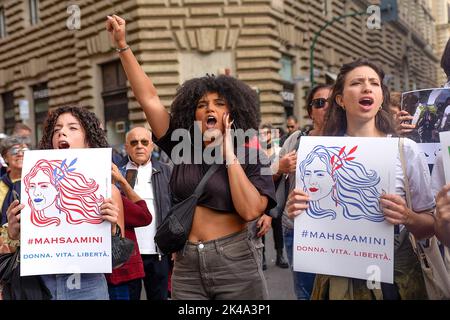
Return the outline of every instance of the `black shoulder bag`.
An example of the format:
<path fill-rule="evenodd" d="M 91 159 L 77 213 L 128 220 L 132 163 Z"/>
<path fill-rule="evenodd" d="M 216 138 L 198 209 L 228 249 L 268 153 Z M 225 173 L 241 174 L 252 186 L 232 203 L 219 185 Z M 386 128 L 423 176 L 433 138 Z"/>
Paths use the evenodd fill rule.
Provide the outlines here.
<path fill-rule="evenodd" d="M 3 286 L 2 292 L 3 300 L 49 300 L 53 297 L 45 285 L 40 276 L 36 275 L 32 276 L 20 276 L 20 247 L 18 247 L 14 253 L 10 253 L 0 254 L 0 285 Z"/>
<path fill-rule="evenodd" d="M 168 214 L 161 224 L 158 227 L 154 239 L 160 251 L 164 254 L 169 254 L 181 250 L 188 239 L 192 224 L 194 212 L 199 198 L 203 192 L 208 179 L 216 172 L 220 165 L 214 164 L 208 170 L 200 182 L 191 196 L 179 203 L 174 205 L 170 210 Z"/>
<path fill-rule="evenodd" d="M 129 260 L 133 253 L 134 249 L 134 241 L 125 237 L 121 237 L 121 230 L 119 225 L 117 223 L 116 228 L 116 233 L 112 236 L 111 241 L 112 268 L 114 269 L 120 267 Z"/>

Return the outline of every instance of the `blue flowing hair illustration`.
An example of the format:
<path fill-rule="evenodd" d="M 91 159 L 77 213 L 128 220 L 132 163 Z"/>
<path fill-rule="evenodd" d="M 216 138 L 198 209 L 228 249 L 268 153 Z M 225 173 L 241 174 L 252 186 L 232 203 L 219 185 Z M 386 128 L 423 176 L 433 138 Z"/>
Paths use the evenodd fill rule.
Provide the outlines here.
<path fill-rule="evenodd" d="M 356 151 L 357 146 L 353 147 L 349 152 L 345 152 L 345 147 L 327 147 L 320 145 L 316 145 L 313 149 L 299 165 L 300 176 L 304 186 L 304 191 L 308 192 L 305 181 L 305 175 L 306 167 L 309 165 L 317 158 L 324 163 L 328 174 L 332 177 L 333 185 L 331 196 L 334 203 L 342 207 L 342 213 L 345 218 L 351 220 L 355 220 L 364 219 L 375 222 L 379 222 L 384 221 L 384 216 L 381 212 L 379 201 L 380 193 L 377 189 L 377 186 L 380 182 L 380 176 L 373 170 L 367 170 L 361 163 L 354 161 L 355 157 L 350 155 Z M 316 219 L 320 219 L 328 217 L 335 219 L 337 214 L 335 210 L 331 209 L 325 209 L 320 206 L 320 201 L 309 201 L 309 208 L 305 211 L 309 216 Z"/>

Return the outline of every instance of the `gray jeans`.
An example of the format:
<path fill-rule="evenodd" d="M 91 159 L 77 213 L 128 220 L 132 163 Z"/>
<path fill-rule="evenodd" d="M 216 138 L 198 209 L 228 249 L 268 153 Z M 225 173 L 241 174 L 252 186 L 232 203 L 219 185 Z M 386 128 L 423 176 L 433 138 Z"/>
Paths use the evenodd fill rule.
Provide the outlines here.
<path fill-rule="evenodd" d="M 172 299 L 177 300 L 202 299 L 219 300 L 226 299 L 243 300 L 263 300 L 268 299 L 267 283 L 262 270 L 262 242 L 258 239 L 252 238 L 246 229 L 212 241 L 193 243 L 188 241 L 183 250 L 177 251 L 172 277 Z"/>

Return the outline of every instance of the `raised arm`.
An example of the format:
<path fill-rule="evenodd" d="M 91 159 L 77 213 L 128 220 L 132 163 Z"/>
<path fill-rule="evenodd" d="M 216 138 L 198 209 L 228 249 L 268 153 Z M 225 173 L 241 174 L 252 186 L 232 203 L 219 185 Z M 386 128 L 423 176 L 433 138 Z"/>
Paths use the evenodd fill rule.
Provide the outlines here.
<path fill-rule="evenodd" d="M 124 210 L 124 223 L 126 228 L 133 227 L 142 227 L 150 224 L 152 220 L 152 216 L 145 202 L 134 190 L 124 177 L 123 177 L 118 168 L 115 164 L 112 164 L 112 173 L 113 183 L 118 183 L 121 189 L 125 196 L 122 199 Z"/>
<path fill-rule="evenodd" d="M 111 230 L 112 234 L 116 234 L 116 226 L 119 225 L 121 232 L 121 236 L 124 237 L 124 232 L 125 228 L 124 223 L 124 213 L 122 199 L 120 192 L 116 186 L 112 184 L 111 189 L 112 194 L 110 198 L 105 199 L 103 203 L 100 207 L 100 211 L 102 219 L 111 222 Z"/>
<path fill-rule="evenodd" d="M 162 137 L 166 132 L 169 126 L 169 114 L 161 102 L 152 81 L 146 74 L 139 64 L 130 48 L 119 52 L 119 56 L 124 69 L 134 94 L 138 102 L 142 108 L 156 138 Z M 125 20 L 115 15 L 107 17 L 106 28 L 109 33 L 116 48 L 123 49 L 127 47 L 125 36 Z"/>
<path fill-rule="evenodd" d="M 118 183 L 120 187 L 120 188 L 126 197 L 133 202 L 137 202 L 141 200 L 143 200 L 134 190 L 124 177 L 123 177 L 118 168 L 113 162 L 112 164 L 112 175 L 113 183 Z"/>

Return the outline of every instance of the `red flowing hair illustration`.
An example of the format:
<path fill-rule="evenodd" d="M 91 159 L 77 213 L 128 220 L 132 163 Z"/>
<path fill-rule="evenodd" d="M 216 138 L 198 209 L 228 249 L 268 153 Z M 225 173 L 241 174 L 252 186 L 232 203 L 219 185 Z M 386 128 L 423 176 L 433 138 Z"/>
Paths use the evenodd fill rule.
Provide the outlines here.
<path fill-rule="evenodd" d="M 42 159 L 37 162 L 23 179 L 25 190 L 29 195 L 30 187 L 30 180 L 36 176 L 40 171 L 49 177 L 50 182 L 57 191 L 56 199 L 52 199 L 58 211 L 65 214 L 66 220 L 69 224 L 79 224 L 83 223 L 98 224 L 104 222 L 100 217 L 100 206 L 104 200 L 103 196 L 97 197 L 95 193 L 99 187 L 95 180 L 91 179 L 87 180 L 83 174 L 74 171 L 73 165 L 77 159 L 74 159 L 68 166 L 65 160 L 48 160 Z M 57 226 L 61 223 L 60 218 L 46 215 L 45 209 L 40 210 L 36 209 L 31 196 L 28 200 L 31 210 L 31 222 L 38 227 L 44 227 L 53 224 Z"/>
<path fill-rule="evenodd" d="M 334 183 L 333 188 L 333 196 L 337 199 L 336 194 L 336 170 L 337 170 L 343 167 L 345 163 L 349 161 L 353 161 L 356 157 L 349 157 L 349 155 L 355 152 L 358 147 L 359 146 L 354 146 L 346 155 L 345 152 L 345 146 L 343 146 L 340 150 L 338 155 L 339 156 L 333 155 L 330 160 L 331 168 L 331 175 L 333 179 Z M 336 207 L 338 205 L 337 200 L 336 201 L 335 199 L 335 203 Z"/>

